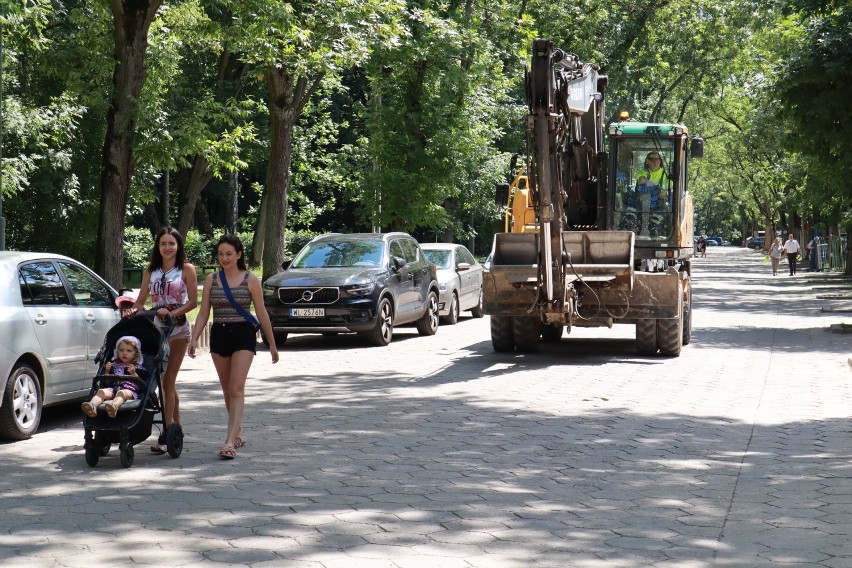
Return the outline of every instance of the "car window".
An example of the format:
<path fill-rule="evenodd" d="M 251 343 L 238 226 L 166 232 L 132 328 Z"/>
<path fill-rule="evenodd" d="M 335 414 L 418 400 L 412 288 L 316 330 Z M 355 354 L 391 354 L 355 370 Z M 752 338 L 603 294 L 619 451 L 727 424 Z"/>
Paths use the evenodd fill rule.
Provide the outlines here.
<path fill-rule="evenodd" d="M 111 307 L 113 303 L 109 290 L 95 277 L 90 273 L 79 266 L 68 262 L 59 261 L 58 263 L 71 289 L 77 304 L 83 306 L 88 306 Z"/>
<path fill-rule="evenodd" d="M 407 260 L 405 253 L 403 249 L 401 241 L 397 239 L 390 242 L 390 255 L 393 257 L 400 257 Z"/>
<path fill-rule="evenodd" d="M 21 284 L 23 302 L 27 305 L 71 305 L 70 301 L 63 283 L 52 262 L 48 261 L 40 261 L 22 265 L 19 270 L 19 280 Z M 28 293 L 23 293 L 25 288 Z"/>
<path fill-rule="evenodd" d="M 357 240 L 346 240 L 324 241 L 310 243 L 303 248 L 291 264 L 292 268 L 317 268 L 367 266 L 380 266 L 382 257 L 382 242 L 376 241 L 359 239 Z"/>
<path fill-rule="evenodd" d="M 419 248 L 415 241 L 408 239 L 402 239 L 401 242 L 402 248 L 405 254 L 404 257 L 407 262 L 416 262 L 420 259 L 419 252 Z"/>
<path fill-rule="evenodd" d="M 435 265 L 438 268 L 443 269 L 447 269 L 451 268 L 450 264 L 451 260 L 451 256 L 450 251 L 444 250 L 423 250 L 423 253 L 428 262 Z"/>
<path fill-rule="evenodd" d="M 459 262 L 467 263 L 472 265 L 476 264 L 476 261 L 472 254 L 469 251 L 469 250 L 463 247 L 458 247 L 456 250 L 456 254 Z"/>

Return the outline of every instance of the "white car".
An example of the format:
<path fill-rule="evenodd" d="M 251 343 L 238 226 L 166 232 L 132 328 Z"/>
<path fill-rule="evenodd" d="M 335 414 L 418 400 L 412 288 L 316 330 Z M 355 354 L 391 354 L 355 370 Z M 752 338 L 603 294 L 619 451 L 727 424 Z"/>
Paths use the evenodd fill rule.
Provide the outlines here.
<path fill-rule="evenodd" d="M 457 244 L 445 243 L 421 243 L 421 248 L 427 260 L 436 266 L 439 289 L 439 314 L 445 324 L 454 325 L 458 320 L 460 312 L 470 310 L 474 318 L 481 318 L 484 314 L 482 307 L 482 292 L 483 268 L 466 247 Z"/>
<path fill-rule="evenodd" d="M 119 321 L 120 315 L 115 303 L 119 293 L 87 268 L 73 259 L 56 254 L 0 251 L 0 378 L 2 382 L 2 397 L 0 401 L 0 438 L 14 440 L 28 439 L 35 433 L 41 420 L 43 407 L 84 398 L 88 393 L 98 366 L 95 360 L 109 329 Z"/>

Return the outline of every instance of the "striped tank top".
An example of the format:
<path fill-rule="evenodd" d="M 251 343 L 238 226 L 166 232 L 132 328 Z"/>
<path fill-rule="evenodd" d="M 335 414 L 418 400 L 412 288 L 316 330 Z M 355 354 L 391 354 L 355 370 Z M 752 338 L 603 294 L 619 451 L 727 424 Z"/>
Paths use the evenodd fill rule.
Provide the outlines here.
<path fill-rule="evenodd" d="M 219 282 L 219 278 L 220 272 L 213 273 L 212 285 L 210 292 L 210 301 L 213 308 L 213 323 L 245 323 L 246 321 L 236 310 L 231 304 Z M 249 273 L 245 272 L 239 285 L 230 288 L 234 301 L 247 311 L 250 311 L 251 303 L 251 296 L 247 285 Z"/>

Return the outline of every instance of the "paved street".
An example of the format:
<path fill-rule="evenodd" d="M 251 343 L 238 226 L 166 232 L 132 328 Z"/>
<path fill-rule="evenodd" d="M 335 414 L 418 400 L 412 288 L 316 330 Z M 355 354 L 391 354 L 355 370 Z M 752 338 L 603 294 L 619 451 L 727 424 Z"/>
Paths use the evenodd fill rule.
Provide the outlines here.
<path fill-rule="evenodd" d="M 186 361 L 179 379 L 186 448 L 178 460 L 149 454 L 146 444 L 137 446 L 133 467 L 122 469 L 115 447 L 94 469 L 85 465 L 80 407 L 49 409 L 39 434 L 29 441 L 0 444 L 0 565 L 5 567 L 206 566 L 217 564 L 306 568 L 711 567 L 795 566 L 837 568 L 852 567 L 852 370 L 847 363 L 852 336 L 827 332 L 830 324 L 852 323 L 852 312 L 826 311 L 850 306 L 850 300 L 816 299 L 831 293 L 839 279 L 820 274 L 772 277 L 760 254 L 743 249 L 715 247 L 695 263 L 694 340 L 677 360 L 636 355 L 632 326 L 577 331 L 531 355 L 495 354 L 491 348 L 487 317 L 440 328 L 436 337 L 420 338 L 413 328 L 401 328 L 388 348 L 370 347 L 358 337 L 291 336 L 274 367 L 261 350 L 249 377 L 245 431 L 249 444 L 233 462 L 215 456 L 224 438 L 226 415 L 209 355 Z"/>

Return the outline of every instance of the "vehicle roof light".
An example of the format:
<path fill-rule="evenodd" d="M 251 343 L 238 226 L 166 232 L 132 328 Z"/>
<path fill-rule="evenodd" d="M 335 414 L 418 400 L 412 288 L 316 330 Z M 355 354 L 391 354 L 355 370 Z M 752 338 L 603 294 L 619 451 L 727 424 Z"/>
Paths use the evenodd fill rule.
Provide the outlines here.
<path fill-rule="evenodd" d="M 619 120 L 624 121 L 626 121 L 630 119 L 630 115 L 629 111 L 625 110 L 623 110 L 619 112 Z"/>

